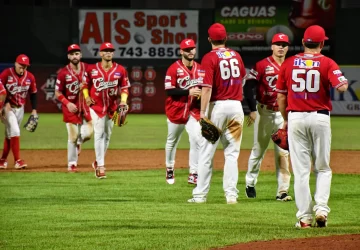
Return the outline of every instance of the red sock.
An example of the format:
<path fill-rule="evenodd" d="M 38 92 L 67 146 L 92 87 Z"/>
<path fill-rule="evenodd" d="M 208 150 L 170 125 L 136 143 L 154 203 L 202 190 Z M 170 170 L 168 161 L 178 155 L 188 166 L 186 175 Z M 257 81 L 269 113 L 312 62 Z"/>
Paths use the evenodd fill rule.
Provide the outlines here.
<path fill-rule="evenodd" d="M 20 137 L 18 136 L 14 136 L 16 137 L 11 137 L 11 149 L 13 153 L 14 159 L 16 161 L 20 159 Z"/>
<path fill-rule="evenodd" d="M 3 151 L 1 159 L 7 159 L 8 155 L 10 151 L 10 139 L 9 139 L 5 137 L 4 139 L 3 150 Z"/>

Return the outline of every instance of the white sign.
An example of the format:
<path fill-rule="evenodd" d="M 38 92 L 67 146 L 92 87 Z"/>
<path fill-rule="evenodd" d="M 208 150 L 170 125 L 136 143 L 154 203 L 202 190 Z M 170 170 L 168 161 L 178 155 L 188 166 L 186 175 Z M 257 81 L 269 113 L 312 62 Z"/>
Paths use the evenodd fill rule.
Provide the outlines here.
<path fill-rule="evenodd" d="M 152 59 L 157 58 L 161 59 L 180 58 L 179 45 L 182 40 L 186 38 L 192 38 L 197 44 L 198 40 L 198 11 L 166 10 L 103 10 L 79 9 L 79 36 L 80 45 L 84 58 L 99 58 L 99 46 L 104 42 L 111 42 L 115 48 L 114 58 L 128 58 L 132 59 L 147 58 Z"/>
<path fill-rule="evenodd" d="M 342 94 L 333 89 L 331 91 L 331 97 L 333 108 L 331 115 L 360 115 L 360 66 L 340 66 L 342 72 L 347 79 L 349 84 L 348 90 Z"/>

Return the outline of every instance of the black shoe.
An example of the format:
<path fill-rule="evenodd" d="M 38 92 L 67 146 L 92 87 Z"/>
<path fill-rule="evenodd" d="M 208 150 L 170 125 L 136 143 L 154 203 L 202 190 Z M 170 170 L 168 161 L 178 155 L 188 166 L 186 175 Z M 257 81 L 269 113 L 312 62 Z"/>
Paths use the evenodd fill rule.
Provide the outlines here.
<path fill-rule="evenodd" d="M 276 200 L 281 201 L 291 201 L 292 199 L 293 198 L 286 193 L 282 193 L 281 195 L 276 197 Z"/>
<path fill-rule="evenodd" d="M 248 198 L 256 198 L 256 192 L 255 187 L 253 187 L 247 186 L 246 189 L 246 194 Z"/>

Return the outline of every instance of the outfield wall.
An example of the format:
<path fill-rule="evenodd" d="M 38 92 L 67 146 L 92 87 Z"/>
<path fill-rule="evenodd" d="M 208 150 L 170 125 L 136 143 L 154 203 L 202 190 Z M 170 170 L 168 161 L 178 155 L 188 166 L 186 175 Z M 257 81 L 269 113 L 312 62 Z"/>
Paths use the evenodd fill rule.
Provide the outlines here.
<path fill-rule="evenodd" d="M 146 67 L 138 66 L 127 67 L 131 84 L 129 99 L 130 113 L 159 114 L 164 113 L 164 106 L 166 95 L 164 89 L 164 82 L 167 66 L 162 66 L 150 65 Z M 333 107 L 332 115 L 360 116 L 360 66 L 340 66 L 342 70 L 349 82 L 349 89 L 345 94 L 340 94 L 332 89 L 331 96 Z M 52 113 L 61 112 L 61 103 L 56 100 L 54 96 L 54 89 L 57 72 L 61 66 L 38 66 L 34 65 L 29 69 L 35 76 L 37 81 L 38 95 L 38 109 L 40 113 Z M 28 99 L 25 111 L 29 112 L 31 107 Z M 243 102 L 244 112 L 248 114 L 248 108 L 245 102 Z M 0 65 L 0 72 L 5 67 L 11 66 L 8 64 L 6 65 Z M 247 70 L 251 67 L 249 66 Z"/>

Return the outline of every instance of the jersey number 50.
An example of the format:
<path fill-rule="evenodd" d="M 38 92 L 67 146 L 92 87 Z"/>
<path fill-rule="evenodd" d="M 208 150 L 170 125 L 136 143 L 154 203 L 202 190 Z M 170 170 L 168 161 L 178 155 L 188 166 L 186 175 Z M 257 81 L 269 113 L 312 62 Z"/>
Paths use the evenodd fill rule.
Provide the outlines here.
<path fill-rule="evenodd" d="M 294 69 L 292 72 L 292 79 L 295 83 L 292 84 L 292 90 L 295 92 L 303 92 L 306 88 L 307 92 L 311 92 L 314 93 L 319 91 L 320 87 L 320 72 L 317 70 L 310 70 L 306 71 L 306 69 Z"/>
<path fill-rule="evenodd" d="M 230 78 L 236 78 L 240 76 L 240 72 L 239 63 L 237 59 L 235 58 L 233 58 L 228 61 L 229 60 L 222 60 L 219 62 L 221 78 L 224 80 L 226 80 Z"/>

